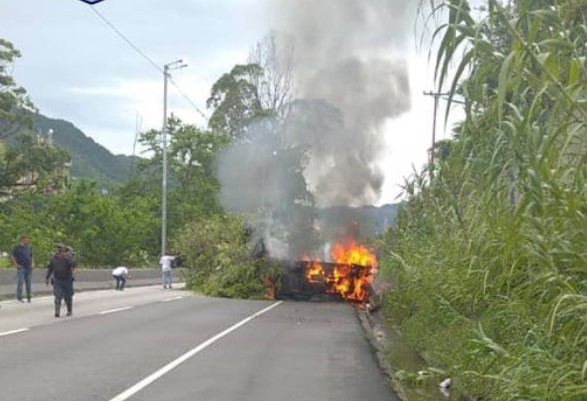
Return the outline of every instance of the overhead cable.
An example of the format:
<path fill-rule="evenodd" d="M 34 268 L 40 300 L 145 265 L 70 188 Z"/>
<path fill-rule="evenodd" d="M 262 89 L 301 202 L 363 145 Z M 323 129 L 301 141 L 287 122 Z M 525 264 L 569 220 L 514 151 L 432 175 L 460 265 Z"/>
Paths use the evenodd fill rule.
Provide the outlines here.
<path fill-rule="evenodd" d="M 127 37 L 111 22 L 101 13 L 96 8 L 91 5 L 88 5 L 98 18 L 99 18 L 110 28 L 126 43 L 136 52 L 147 62 L 160 73 L 164 74 L 163 68 L 158 64 L 136 45 Z M 195 103 L 181 88 L 170 76 L 170 81 L 180 94 L 195 110 L 195 111 L 207 121 L 208 121 L 208 117 L 199 109 Z"/>

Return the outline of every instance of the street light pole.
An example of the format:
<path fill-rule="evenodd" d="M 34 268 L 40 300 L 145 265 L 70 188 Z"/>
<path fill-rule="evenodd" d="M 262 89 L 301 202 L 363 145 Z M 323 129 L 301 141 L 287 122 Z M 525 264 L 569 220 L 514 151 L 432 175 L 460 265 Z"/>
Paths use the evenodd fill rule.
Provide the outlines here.
<path fill-rule="evenodd" d="M 164 80 L 163 113 L 162 144 L 162 213 L 161 238 L 161 256 L 166 255 L 167 229 L 167 197 L 168 175 L 167 150 L 167 132 L 168 120 L 167 116 L 168 80 L 170 77 L 170 70 L 173 70 L 188 67 L 181 59 L 174 62 L 164 65 Z"/>

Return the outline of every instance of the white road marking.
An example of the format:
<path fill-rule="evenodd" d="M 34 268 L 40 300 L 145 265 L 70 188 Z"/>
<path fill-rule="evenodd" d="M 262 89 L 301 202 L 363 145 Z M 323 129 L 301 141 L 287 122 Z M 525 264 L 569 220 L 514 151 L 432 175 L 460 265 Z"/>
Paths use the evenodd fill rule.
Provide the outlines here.
<path fill-rule="evenodd" d="M 5 336 L 12 335 L 10 334 L 15 334 L 28 331 L 31 329 L 27 328 L 22 328 L 20 329 L 14 330 L 0 333 L 0 337 Z"/>
<path fill-rule="evenodd" d="M 100 315 L 104 315 L 119 312 L 129 310 L 134 308 L 134 306 L 128 306 L 130 307 L 126 307 L 115 309 L 104 311 L 99 312 Z"/>
<path fill-rule="evenodd" d="M 160 302 L 169 302 L 182 299 L 185 297 L 182 296 L 176 296 L 178 297 L 167 298 Z"/>
<path fill-rule="evenodd" d="M 281 304 L 284 301 L 280 301 L 246 318 L 218 334 L 210 338 L 170 363 L 157 371 L 153 373 L 123 392 L 108 401 L 125 401 L 169 372 L 202 351 L 222 338 L 235 331 L 244 325 Z"/>

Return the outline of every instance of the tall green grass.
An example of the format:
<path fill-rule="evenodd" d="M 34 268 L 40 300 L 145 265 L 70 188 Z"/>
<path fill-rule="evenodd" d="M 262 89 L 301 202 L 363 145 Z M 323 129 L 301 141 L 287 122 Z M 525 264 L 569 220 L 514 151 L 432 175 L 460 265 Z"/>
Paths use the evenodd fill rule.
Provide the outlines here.
<path fill-rule="evenodd" d="M 451 97 L 464 97 L 466 116 L 448 150 L 431 169 L 426 168 L 406 183 L 407 204 L 399 214 L 397 227 L 386 238 L 383 268 L 398 274 L 397 288 L 387 297 L 387 310 L 415 346 L 440 368 L 450 371 L 456 381 L 475 396 L 495 400 L 587 400 L 587 164 L 587 2 L 582 0 L 518 0 L 506 5 L 494 0 L 486 0 L 483 12 L 473 11 L 466 0 L 431 0 L 422 6 L 441 22 L 433 34 L 439 45 L 435 56 L 438 90 L 449 88 Z"/>

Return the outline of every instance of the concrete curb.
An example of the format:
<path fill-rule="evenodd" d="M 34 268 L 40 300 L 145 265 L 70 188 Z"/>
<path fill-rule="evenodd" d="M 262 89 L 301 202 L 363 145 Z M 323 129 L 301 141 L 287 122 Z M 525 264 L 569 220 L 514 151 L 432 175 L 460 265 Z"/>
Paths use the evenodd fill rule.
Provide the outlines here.
<path fill-rule="evenodd" d="M 111 275 L 111 269 L 78 269 L 74 286 L 75 292 L 81 292 L 91 290 L 103 290 L 114 288 L 114 281 Z M 161 284 L 161 270 L 157 268 L 151 268 L 149 269 L 130 269 L 131 278 L 127 282 L 127 287 L 138 287 Z M 11 299 L 15 297 L 16 287 L 16 273 L 15 269 L 0 269 L 0 299 Z M 34 269 L 32 279 L 32 292 L 34 297 L 50 294 L 52 294 L 52 287 L 45 286 L 45 269 Z M 174 272 L 173 279 L 175 282 L 185 281 L 186 270 L 177 268 Z"/>
<path fill-rule="evenodd" d="M 96 287 L 89 289 L 85 289 L 81 290 L 75 289 L 73 295 L 81 293 L 99 291 L 114 290 L 114 283 L 109 286 L 100 287 Z M 53 293 L 51 289 L 46 292 L 36 292 L 35 295 L 32 299 L 33 301 L 36 299 L 53 298 Z M 139 288 L 152 287 L 160 287 L 160 283 L 149 284 L 148 282 L 144 284 L 134 285 L 130 286 L 126 285 L 125 289 Z M 174 289 L 185 291 L 190 291 L 185 288 L 186 283 L 183 281 L 179 281 L 174 283 Z M 13 304 L 20 303 L 15 299 L 8 299 L 0 300 L 0 305 Z"/>
<path fill-rule="evenodd" d="M 114 283 L 104 283 L 104 285 L 96 286 L 91 287 L 93 288 L 78 288 L 74 287 L 74 294 L 86 292 L 99 291 L 114 289 Z M 51 296 L 53 295 L 53 291 L 51 286 L 39 290 L 35 290 L 33 294 L 33 299 L 38 298 Z M 7 303 L 18 302 L 15 300 L 10 300 L 10 298 L 15 296 L 12 294 L 1 294 L 0 299 L 0 303 Z M 135 288 L 152 286 L 156 286 L 161 283 L 145 283 L 143 284 L 135 284 L 133 285 L 127 284 L 125 288 Z"/>
<path fill-rule="evenodd" d="M 384 375 L 386 380 L 396 395 L 403 401 L 409 401 L 401 383 L 396 377 L 395 372 L 387 360 L 384 347 L 377 338 L 377 335 L 372 324 L 369 312 L 358 310 L 356 310 L 357 317 L 365 333 L 368 342 L 373 352 L 378 364 Z"/>

